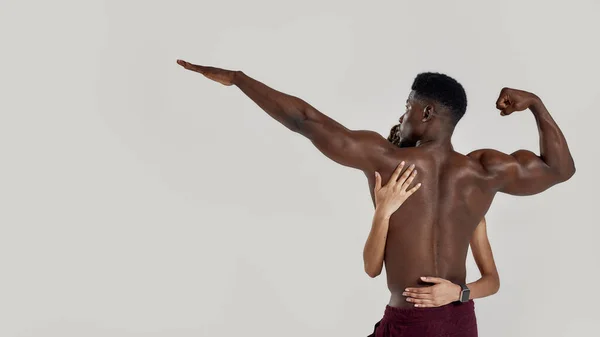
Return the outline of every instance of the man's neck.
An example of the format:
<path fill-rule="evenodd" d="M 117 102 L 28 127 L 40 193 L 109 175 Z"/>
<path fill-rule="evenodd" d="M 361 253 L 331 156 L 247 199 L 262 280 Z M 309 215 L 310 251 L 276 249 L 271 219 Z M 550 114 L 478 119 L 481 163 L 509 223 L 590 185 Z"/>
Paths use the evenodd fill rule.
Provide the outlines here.
<path fill-rule="evenodd" d="M 438 150 L 443 151 L 454 151 L 453 146 L 451 142 L 451 136 L 444 136 L 446 137 L 430 138 L 432 139 L 425 138 L 421 140 L 417 141 L 415 146 L 421 148 L 425 148 Z"/>

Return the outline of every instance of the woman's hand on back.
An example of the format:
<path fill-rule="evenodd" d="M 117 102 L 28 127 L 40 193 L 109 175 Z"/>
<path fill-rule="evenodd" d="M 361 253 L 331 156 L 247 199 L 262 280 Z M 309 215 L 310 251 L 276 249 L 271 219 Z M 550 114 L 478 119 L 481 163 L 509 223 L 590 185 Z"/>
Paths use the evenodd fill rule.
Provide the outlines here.
<path fill-rule="evenodd" d="M 377 172 L 375 172 L 375 184 L 374 193 L 375 197 L 376 211 L 385 216 L 389 217 L 414 193 L 420 188 L 421 183 L 416 184 L 413 188 L 408 189 L 415 178 L 417 174 L 414 164 L 410 165 L 403 173 L 402 171 L 405 165 L 404 161 L 399 164 L 386 184 L 382 186 L 382 180 L 381 175 Z"/>

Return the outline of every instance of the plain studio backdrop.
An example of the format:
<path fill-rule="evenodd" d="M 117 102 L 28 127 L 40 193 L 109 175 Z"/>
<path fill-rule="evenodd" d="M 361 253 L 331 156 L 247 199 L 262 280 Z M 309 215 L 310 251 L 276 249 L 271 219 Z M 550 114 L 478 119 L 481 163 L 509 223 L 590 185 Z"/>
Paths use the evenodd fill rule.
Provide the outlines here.
<path fill-rule="evenodd" d="M 489 234 L 501 278 L 501 290 L 494 296 L 476 301 L 480 336 L 597 336 L 598 302 L 598 222 L 595 210 L 598 192 L 599 50 L 598 43 L 600 4 L 596 1 L 549 2 L 361 1 L 0 1 L 1 61 L 0 86 L 0 337 L 193 336 L 366 336 L 381 317 L 389 297 L 384 274 L 372 280 L 362 270 L 362 249 L 371 225 L 373 208 L 364 174 L 331 162 L 303 138 L 274 121 L 236 87 L 226 87 L 177 66 L 176 59 L 241 71 L 279 90 L 300 97 L 351 129 L 372 129 L 385 136 L 401 114 L 414 76 L 421 71 L 441 71 L 454 77 L 466 87 L 470 105 L 453 138 L 456 150 L 466 153 L 479 148 L 495 148 L 509 153 L 522 148 L 539 152 L 537 127 L 529 110 L 501 118 L 494 104 L 502 86 L 530 90 L 541 97 L 568 139 L 578 170 L 571 180 L 533 197 L 498 195 L 488 214 Z M 476 267 L 469 256 L 468 281 L 480 278 Z"/>

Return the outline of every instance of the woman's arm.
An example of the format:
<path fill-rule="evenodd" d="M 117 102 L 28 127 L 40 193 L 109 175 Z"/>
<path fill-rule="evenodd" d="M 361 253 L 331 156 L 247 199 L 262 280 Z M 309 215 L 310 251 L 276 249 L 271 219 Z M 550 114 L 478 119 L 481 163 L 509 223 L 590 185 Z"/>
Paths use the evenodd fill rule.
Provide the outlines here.
<path fill-rule="evenodd" d="M 477 227 L 470 242 L 472 253 L 481 275 L 481 278 L 474 282 L 468 284 L 470 291 L 470 299 L 486 297 L 494 294 L 499 291 L 500 284 L 499 275 L 495 263 L 491 247 L 487 233 L 486 221 L 484 217 Z"/>
<path fill-rule="evenodd" d="M 389 215 L 388 215 L 376 210 L 373 218 L 371 230 L 369 234 L 363 250 L 364 270 L 371 278 L 375 278 L 381 273 L 383 266 L 383 262 L 388 229 L 389 227 Z"/>
<path fill-rule="evenodd" d="M 486 221 L 484 217 L 476 228 L 470 242 L 471 250 L 481 274 L 481 278 L 467 285 L 470 290 L 470 299 L 486 297 L 496 293 L 500 287 L 499 275 L 494 261 L 490 243 L 487 234 Z M 433 286 L 420 288 L 407 288 L 403 295 L 407 297 L 408 302 L 414 303 L 415 307 L 436 307 L 448 304 L 459 299 L 461 290 L 460 286 L 442 278 L 432 277 L 421 277 L 424 282 L 436 283 Z"/>
<path fill-rule="evenodd" d="M 366 242 L 363 253 L 364 267 L 366 273 L 373 278 L 379 275 L 383 267 L 385 248 L 390 217 L 403 203 L 407 198 L 415 192 L 421 186 L 420 182 L 409 190 L 408 189 L 417 173 L 413 164 L 400 175 L 405 164 L 403 161 L 396 169 L 385 186 L 381 186 L 381 176 L 376 171 L 376 181 L 374 191 L 376 208 L 372 223 L 372 227 Z"/>

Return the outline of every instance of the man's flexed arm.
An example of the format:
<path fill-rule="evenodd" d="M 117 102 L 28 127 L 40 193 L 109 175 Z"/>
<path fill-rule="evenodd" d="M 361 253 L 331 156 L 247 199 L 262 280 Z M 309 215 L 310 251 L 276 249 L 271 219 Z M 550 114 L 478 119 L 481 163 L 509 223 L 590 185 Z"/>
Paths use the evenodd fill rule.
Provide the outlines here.
<path fill-rule="evenodd" d="M 376 157 L 391 146 L 382 136 L 374 132 L 364 131 L 352 131 L 320 112 L 302 99 L 277 91 L 239 71 L 233 71 L 210 67 L 201 66 L 178 60 L 178 64 L 189 70 L 196 71 L 213 80 L 225 85 L 235 85 L 266 112 L 272 117 L 292 131 L 299 133 L 310 139 L 319 150 L 333 160 L 343 165 L 352 167 L 371 172 L 375 170 L 374 163 L 371 158 Z"/>
<path fill-rule="evenodd" d="M 501 92 L 497 102 L 497 107 L 503 116 L 509 115 L 514 112 L 530 109 L 536 119 L 540 138 L 540 157 L 529 151 L 521 150 L 509 155 L 492 150 L 479 150 L 474 152 L 469 155 L 479 160 L 486 170 L 495 176 L 500 192 L 517 195 L 531 195 L 541 192 L 558 183 L 568 180 L 575 172 L 574 162 L 564 136 L 539 97 L 531 93 L 514 89 L 504 88 Z"/>

